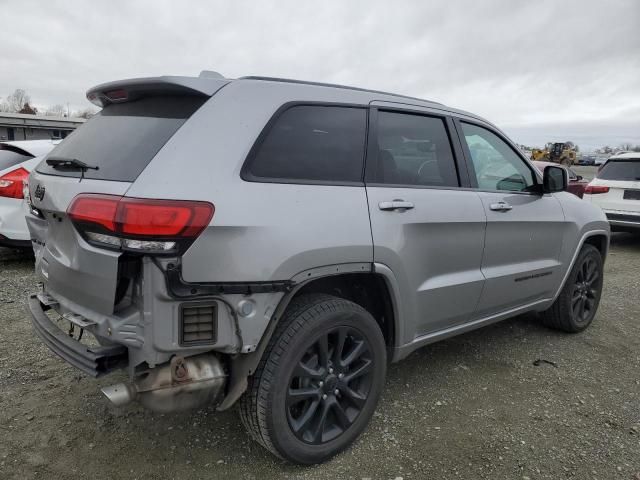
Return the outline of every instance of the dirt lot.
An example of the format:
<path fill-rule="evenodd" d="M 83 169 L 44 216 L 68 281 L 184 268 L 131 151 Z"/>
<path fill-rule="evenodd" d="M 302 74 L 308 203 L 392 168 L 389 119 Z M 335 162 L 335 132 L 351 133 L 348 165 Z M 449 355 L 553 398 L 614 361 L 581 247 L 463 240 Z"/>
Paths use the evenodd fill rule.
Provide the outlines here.
<path fill-rule="evenodd" d="M 98 380 L 86 378 L 54 356 L 34 337 L 25 311 L 24 296 L 35 288 L 31 257 L 0 248 L 0 478 L 78 478 L 99 479 L 142 478 L 228 478 L 269 479 L 273 478 L 470 479 L 640 479 L 640 237 L 617 233 L 606 266 L 606 284 L 600 311 L 592 328 L 580 335 L 559 334 L 541 327 L 533 317 L 518 318 L 428 347 L 390 368 L 385 393 L 371 426 L 354 447 L 326 464 L 310 468 L 293 467 L 275 459 L 247 438 L 234 411 L 217 415 L 212 409 L 185 414 L 157 415 L 133 407 L 119 410 L 109 406 L 97 388 L 123 379 L 119 376 Z M 556 363 L 535 366 L 537 358 Z"/>

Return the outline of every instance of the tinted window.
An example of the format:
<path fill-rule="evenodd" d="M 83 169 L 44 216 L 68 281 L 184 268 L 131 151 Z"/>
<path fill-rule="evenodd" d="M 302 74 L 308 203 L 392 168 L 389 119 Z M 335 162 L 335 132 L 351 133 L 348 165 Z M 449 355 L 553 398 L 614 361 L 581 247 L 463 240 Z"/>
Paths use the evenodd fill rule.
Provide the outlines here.
<path fill-rule="evenodd" d="M 299 105 L 286 110 L 275 121 L 258 147 L 248 167 L 250 175 L 261 178 L 306 181 L 351 182 L 361 182 L 366 130 L 366 110 L 361 108 Z"/>
<path fill-rule="evenodd" d="M 602 169 L 597 175 L 598 178 L 609 180 L 632 181 L 636 181 L 640 180 L 640 160 L 611 160 L 606 163 Z"/>
<path fill-rule="evenodd" d="M 419 115 L 384 111 L 378 113 L 378 154 L 376 168 L 376 183 L 430 186 L 459 186 L 457 174 L 451 147 L 443 119 Z"/>
<path fill-rule="evenodd" d="M 84 178 L 123 181 L 134 181 L 155 155 L 182 125 L 203 103 L 205 99 L 201 97 L 175 96 L 165 97 L 149 97 L 126 103 L 109 105 L 80 127 L 53 150 L 48 156 L 77 159 L 89 165 L 99 167 L 99 170 L 86 170 Z M 79 177 L 80 172 L 54 169 L 42 161 L 37 168 L 38 172 L 55 175 Z"/>
<path fill-rule="evenodd" d="M 462 123 L 464 136 L 470 152 L 478 188 L 485 190 L 524 191 L 535 185 L 534 174 L 521 157 L 516 154 L 502 139 L 487 129 L 472 124 Z"/>
<path fill-rule="evenodd" d="M 32 158 L 30 155 L 25 155 L 8 149 L 4 149 L 0 144 L 0 171 L 18 164 Z"/>

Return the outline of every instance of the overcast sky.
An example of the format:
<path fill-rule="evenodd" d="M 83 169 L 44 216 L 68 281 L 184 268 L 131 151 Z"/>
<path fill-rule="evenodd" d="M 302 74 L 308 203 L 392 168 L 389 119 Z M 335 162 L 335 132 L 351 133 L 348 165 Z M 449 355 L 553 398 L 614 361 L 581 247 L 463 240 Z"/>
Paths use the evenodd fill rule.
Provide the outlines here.
<path fill-rule="evenodd" d="M 624 141 L 640 144 L 640 0 L 539 0 L 325 1 L 174 1 L 62 0 L 58 1 L 0 0 L 0 97 L 5 97 L 18 87 L 26 89 L 35 105 L 43 109 L 48 105 L 69 102 L 72 111 L 90 106 L 83 96 L 88 88 L 98 83 L 123 78 L 169 74 L 196 75 L 203 69 L 216 70 L 228 77 L 263 75 L 347 84 L 432 99 L 485 116 L 523 144 L 541 144 L 548 140 L 574 140 L 586 150 L 605 143 L 616 145 Z"/>

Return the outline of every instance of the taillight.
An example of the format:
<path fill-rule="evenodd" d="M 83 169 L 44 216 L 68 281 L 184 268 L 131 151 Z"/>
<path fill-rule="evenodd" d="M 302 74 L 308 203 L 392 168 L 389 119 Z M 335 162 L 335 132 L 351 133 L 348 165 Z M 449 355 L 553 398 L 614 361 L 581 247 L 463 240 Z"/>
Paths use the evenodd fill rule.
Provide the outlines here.
<path fill-rule="evenodd" d="M 586 194 L 600 194 L 609 192 L 610 188 L 611 187 L 605 186 L 591 185 L 587 185 L 584 192 Z"/>
<path fill-rule="evenodd" d="M 211 203 L 194 201 L 142 199 L 98 194 L 81 194 L 76 197 L 68 208 L 67 213 L 77 229 L 88 242 L 95 245 L 109 248 L 152 253 L 163 253 L 167 254 L 183 252 L 200 234 L 210 222 L 215 210 Z"/>
<path fill-rule="evenodd" d="M 25 168 L 20 167 L 0 177 L 0 196 L 5 197 L 20 199 L 24 198 L 23 187 L 23 182 L 27 180 L 29 173 Z"/>

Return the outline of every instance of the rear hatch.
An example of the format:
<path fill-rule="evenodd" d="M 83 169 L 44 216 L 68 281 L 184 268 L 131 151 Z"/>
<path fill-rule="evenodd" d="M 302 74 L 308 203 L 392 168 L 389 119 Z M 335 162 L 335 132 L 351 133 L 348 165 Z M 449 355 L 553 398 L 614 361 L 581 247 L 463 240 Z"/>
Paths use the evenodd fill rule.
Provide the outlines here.
<path fill-rule="evenodd" d="M 605 210 L 613 210 L 633 214 L 640 215 L 640 159 L 636 158 L 627 158 L 623 159 L 610 159 L 602 168 L 598 173 L 597 177 L 592 183 L 609 189 L 605 192 L 604 189 L 596 190 L 596 194 L 592 195 L 592 202 L 596 203 Z"/>
<path fill-rule="evenodd" d="M 91 243 L 78 226 L 77 217 L 70 217 L 68 211 L 79 194 L 95 194 L 91 198 L 104 198 L 114 204 L 113 200 L 123 196 L 139 175 L 175 133 L 208 98 L 227 82 L 221 80 L 191 79 L 179 81 L 182 77 L 161 77 L 157 79 L 130 80 L 97 87 L 88 93 L 89 99 L 104 106 L 102 110 L 57 146 L 33 171 L 29 180 L 29 200 L 34 214 L 28 216 L 27 221 L 36 257 L 36 270 L 45 286 L 46 291 L 59 300 L 66 299 L 81 307 L 79 313 L 88 316 L 95 313 L 108 315 L 113 313 L 117 293 L 119 260 L 123 252 L 118 248 L 104 248 Z M 100 214 L 100 204 L 95 202 L 88 206 Z"/>

